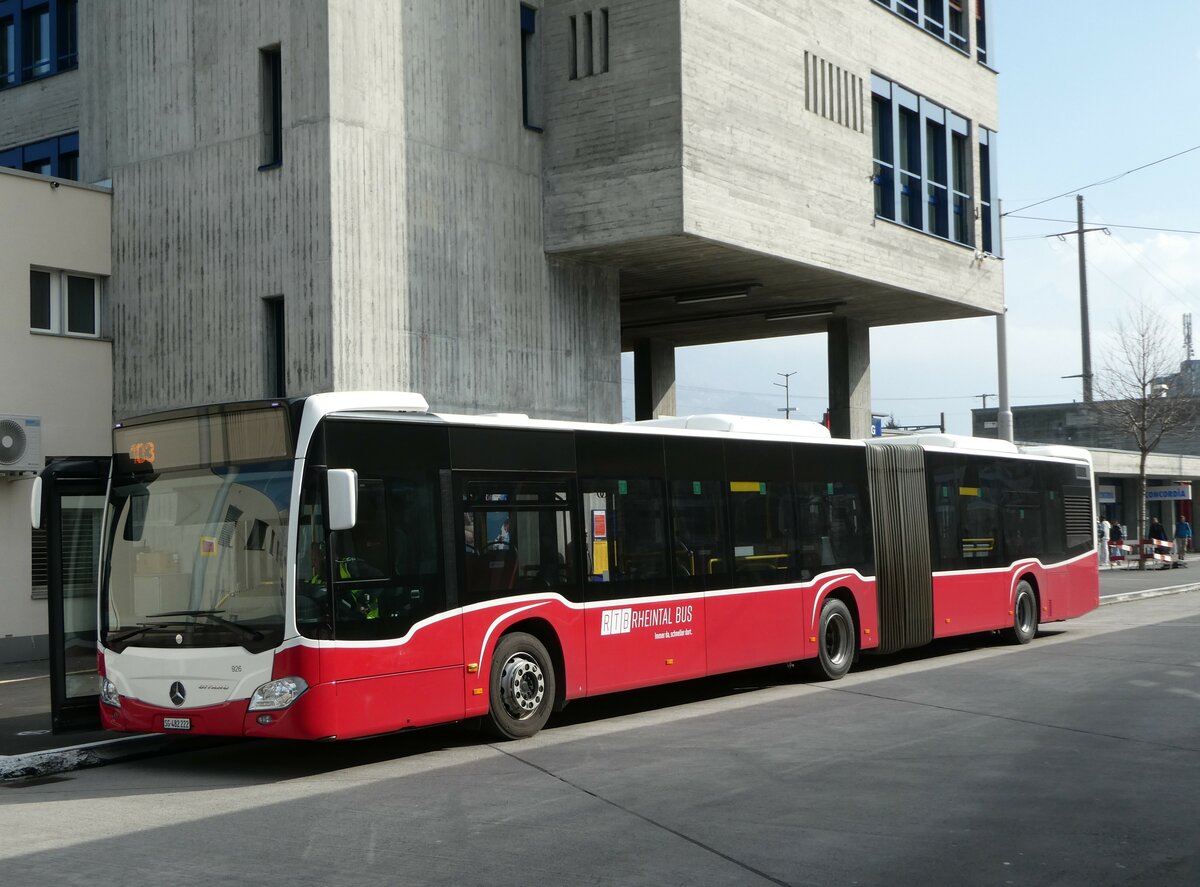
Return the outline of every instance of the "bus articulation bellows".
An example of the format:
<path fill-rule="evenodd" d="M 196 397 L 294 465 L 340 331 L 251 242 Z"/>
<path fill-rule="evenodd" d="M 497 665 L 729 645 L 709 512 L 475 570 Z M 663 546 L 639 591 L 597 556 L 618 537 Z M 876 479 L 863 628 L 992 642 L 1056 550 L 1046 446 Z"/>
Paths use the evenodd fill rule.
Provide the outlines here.
<path fill-rule="evenodd" d="M 817 678 L 839 679 L 861 653 L 898 651 L 950 635 L 1003 629 L 1019 644 L 1032 640 L 1040 623 L 1082 615 L 1099 604 L 1092 469 L 1086 451 L 1063 447 L 1019 450 L 1010 444 L 946 436 L 839 442 L 814 423 L 704 416 L 611 426 L 534 420 L 514 415 L 436 416 L 416 393 L 363 392 L 201 407 L 131 420 L 116 426 L 99 604 L 102 722 L 112 730 L 341 740 L 478 717 L 501 739 L 530 736 L 571 699 L 766 665 L 804 661 Z"/>

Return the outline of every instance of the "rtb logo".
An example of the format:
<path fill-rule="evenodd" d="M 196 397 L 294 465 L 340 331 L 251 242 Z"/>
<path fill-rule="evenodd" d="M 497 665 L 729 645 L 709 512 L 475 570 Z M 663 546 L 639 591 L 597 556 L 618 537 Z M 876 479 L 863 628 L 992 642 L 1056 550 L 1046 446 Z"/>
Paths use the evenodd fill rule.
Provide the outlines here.
<path fill-rule="evenodd" d="M 625 633 L 630 633 L 632 625 L 632 608 L 614 610 L 607 610 L 602 612 L 601 631 L 601 636 Z"/>

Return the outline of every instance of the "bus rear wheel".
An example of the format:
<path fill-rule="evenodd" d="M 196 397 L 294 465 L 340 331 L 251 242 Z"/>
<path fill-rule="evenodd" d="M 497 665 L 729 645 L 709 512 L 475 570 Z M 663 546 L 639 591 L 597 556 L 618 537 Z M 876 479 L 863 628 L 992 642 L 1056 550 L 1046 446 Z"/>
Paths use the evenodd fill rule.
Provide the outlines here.
<path fill-rule="evenodd" d="M 823 680 L 836 680 L 844 676 L 851 668 L 856 650 L 854 621 L 849 609 L 843 601 L 830 597 L 822 606 L 817 633 L 818 655 L 810 670 L 814 677 Z"/>
<path fill-rule="evenodd" d="M 535 637 L 525 633 L 515 632 L 501 637 L 492 660 L 490 679 L 490 708 L 488 724 L 489 732 L 497 738 L 508 740 L 525 738 L 536 734 L 547 722 L 554 702 L 556 686 L 552 662 L 544 645 Z"/>
<path fill-rule="evenodd" d="M 1037 599 L 1032 587 L 1028 581 L 1022 579 L 1018 584 L 1014 601 L 1013 618 L 1013 627 L 1008 635 L 1014 643 L 1021 645 L 1027 644 L 1036 636 L 1038 625 L 1038 606 Z"/>

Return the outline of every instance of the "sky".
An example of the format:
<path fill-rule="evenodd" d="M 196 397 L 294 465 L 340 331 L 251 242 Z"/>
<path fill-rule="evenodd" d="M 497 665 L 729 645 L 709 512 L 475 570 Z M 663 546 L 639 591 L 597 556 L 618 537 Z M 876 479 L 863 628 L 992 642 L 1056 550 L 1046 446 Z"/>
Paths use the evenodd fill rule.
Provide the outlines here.
<path fill-rule="evenodd" d="M 989 52 L 997 69 L 1000 107 L 999 191 L 1003 207 L 1004 268 L 1010 404 L 1067 403 L 1082 399 L 1080 379 L 1062 378 L 1082 371 L 1077 239 L 1046 236 L 1075 229 L 1076 193 L 1083 194 L 1086 225 L 1108 230 L 1085 235 L 1093 369 L 1099 375 L 1122 322 L 1141 301 L 1157 312 L 1184 359 L 1183 315 L 1200 308 L 1200 235 L 1151 229 L 1200 232 L 1200 149 L 1131 173 L 1136 168 L 1200 146 L 1200 1 L 1167 0 L 1143 6 L 1123 0 L 994 0 Z M 872 411 L 894 417 L 898 425 L 936 425 L 943 411 L 950 433 L 970 434 L 970 410 L 998 392 L 995 319 L 978 318 L 872 329 Z M 819 420 L 828 404 L 824 334 L 676 349 L 677 413 L 727 412 L 780 418 L 785 404 L 781 373 L 788 373 L 792 418 Z M 633 355 L 622 356 L 623 417 L 633 419 Z M 1196 310 L 1194 338 L 1200 355 L 1200 310 Z M 1066 195 L 1025 210 L 1024 206 L 1061 194 Z"/>

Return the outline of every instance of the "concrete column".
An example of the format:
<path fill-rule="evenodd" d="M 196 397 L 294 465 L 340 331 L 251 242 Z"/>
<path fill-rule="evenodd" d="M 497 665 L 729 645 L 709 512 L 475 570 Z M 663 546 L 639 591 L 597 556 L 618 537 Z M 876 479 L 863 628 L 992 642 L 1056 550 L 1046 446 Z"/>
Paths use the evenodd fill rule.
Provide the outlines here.
<path fill-rule="evenodd" d="M 674 344 L 660 338 L 635 341 L 634 349 L 635 420 L 643 420 L 676 415 Z"/>
<path fill-rule="evenodd" d="M 834 317 L 829 321 L 827 351 L 830 418 L 831 435 L 838 438 L 867 438 L 871 435 L 872 421 L 870 385 L 870 331 L 867 325 L 858 321 Z"/>

